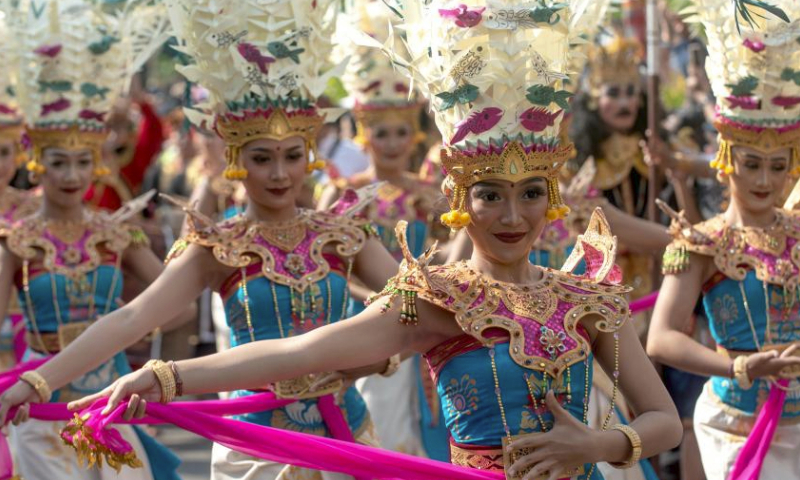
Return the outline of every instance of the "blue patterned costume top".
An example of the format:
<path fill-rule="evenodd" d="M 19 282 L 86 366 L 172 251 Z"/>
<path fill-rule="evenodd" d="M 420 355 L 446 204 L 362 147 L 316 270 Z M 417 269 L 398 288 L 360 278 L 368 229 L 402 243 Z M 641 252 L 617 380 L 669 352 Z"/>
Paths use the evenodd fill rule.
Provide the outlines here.
<path fill-rule="evenodd" d="M 800 339 L 800 305 L 797 288 L 800 263 L 800 221 L 794 213 L 776 209 L 776 221 L 767 229 L 729 227 L 722 216 L 715 217 L 690 229 L 673 228 L 675 239 L 665 254 L 665 268 L 668 273 L 678 273 L 688 268 L 689 253 L 711 257 L 718 271 L 703 285 L 703 303 L 710 322 L 711 333 L 720 350 L 734 357 L 739 352 L 748 353 L 775 347 L 781 348 Z M 735 380 L 723 377 L 711 377 L 713 393 L 726 405 L 746 415 L 753 415 L 767 398 L 771 385 L 768 379 L 756 379 L 750 389 L 742 389 Z M 800 416 L 800 398 L 796 395 L 787 395 L 782 417 L 787 418 Z"/>

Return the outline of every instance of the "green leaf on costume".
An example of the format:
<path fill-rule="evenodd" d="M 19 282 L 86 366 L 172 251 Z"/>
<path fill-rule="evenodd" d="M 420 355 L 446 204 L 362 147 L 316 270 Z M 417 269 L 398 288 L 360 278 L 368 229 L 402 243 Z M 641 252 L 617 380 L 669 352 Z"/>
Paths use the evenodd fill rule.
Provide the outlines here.
<path fill-rule="evenodd" d="M 727 87 L 731 89 L 731 96 L 748 96 L 752 95 L 753 91 L 758 87 L 759 81 L 757 77 L 751 75 L 741 79 L 737 83 L 733 84 L 726 84 Z"/>
<path fill-rule="evenodd" d="M 540 106 L 547 106 L 554 101 L 555 95 L 555 88 L 545 85 L 535 85 L 527 89 L 527 93 L 526 97 L 530 103 Z"/>
<path fill-rule="evenodd" d="M 757 29 L 757 20 L 753 17 L 766 18 L 765 16 L 758 12 L 751 11 L 751 8 L 760 9 L 774 16 L 787 23 L 791 23 L 789 17 L 781 8 L 761 0 L 733 0 L 735 11 L 735 21 L 738 33 L 741 33 L 740 22 L 740 17 L 753 29 Z"/>
<path fill-rule="evenodd" d="M 564 90 L 560 90 L 562 91 L 555 92 L 553 101 L 562 109 L 565 111 L 570 111 L 570 105 L 569 100 L 575 95 L 571 92 Z"/>
<path fill-rule="evenodd" d="M 439 107 L 440 111 L 443 111 L 453 107 L 456 103 L 461 104 L 467 104 L 476 100 L 479 94 L 479 90 L 477 86 L 465 83 L 451 92 L 443 92 L 435 95 L 443 101 Z"/>

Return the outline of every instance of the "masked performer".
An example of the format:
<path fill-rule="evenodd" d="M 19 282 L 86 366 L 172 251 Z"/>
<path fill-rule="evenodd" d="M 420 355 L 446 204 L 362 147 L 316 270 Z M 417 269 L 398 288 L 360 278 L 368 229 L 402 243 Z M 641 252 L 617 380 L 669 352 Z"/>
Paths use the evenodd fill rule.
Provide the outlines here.
<path fill-rule="evenodd" d="M 187 114 L 200 126 L 212 127 L 227 143 L 225 177 L 242 182 L 248 196 L 245 212 L 218 225 L 195 212 L 189 233 L 178 241 L 164 274 L 135 300 L 101 320 L 69 349 L 38 372 L 52 387 L 63 385 L 160 325 L 209 287 L 222 295 L 235 349 L 258 340 L 304 336 L 318 327 L 341 320 L 347 304 L 347 283 L 353 274 L 373 289 L 380 289 L 398 266 L 371 232 L 370 225 L 347 214 L 367 200 L 350 191 L 333 212 L 313 212 L 295 207 L 306 176 L 321 164 L 315 156 L 315 137 L 327 113 L 316 108 L 314 102 L 332 76 L 342 71 L 327 62 L 338 4 L 334 1 L 290 0 L 261 4 L 231 0 L 226 2 L 169 0 L 166 4 L 182 50 L 194 60 L 180 71 L 209 91 L 208 102 Z M 249 385 L 256 390 L 270 388 L 280 397 L 299 400 L 279 409 L 245 415 L 239 418 L 249 422 L 330 437 L 329 420 L 347 424 L 358 442 L 372 443 L 373 434 L 366 406 L 354 388 L 342 392 L 338 405 L 332 397 L 343 386 L 341 381 L 325 384 L 312 391 L 313 376 L 302 375 L 269 385 Z M 264 479 L 341 478 L 258 460 L 215 444 L 212 456 L 212 479 Z M 0 400 L 4 407 L 36 399 L 34 392 L 20 382 Z M 366 373 L 387 372 L 389 355 Z M 238 390 L 233 396 L 252 396 L 253 390 Z"/>
<path fill-rule="evenodd" d="M 695 8 L 708 36 L 709 59 L 707 70 L 718 104 L 715 125 L 719 133 L 719 151 L 712 165 L 730 192 L 730 202 L 724 213 L 693 227 L 676 214 L 672 229 L 674 241 L 664 255 L 665 278 L 653 317 L 648 350 L 658 361 L 697 374 L 711 376 L 695 407 L 694 426 L 707 479 L 714 480 L 730 479 L 736 461 L 745 444 L 759 444 L 758 455 L 743 452 L 740 460 L 762 470 L 759 478 L 800 478 L 800 463 L 794 447 L 800 432 L 796 419 L 800 408 L 796 376 L 800 359 L 793 356 L 800 333 L 797 284 L 800 225 L 795 214 L 778 206 L 786 186 L 800 171 L 800 80 L 793 67 L 800 64 L 800 8 L 796 2 L 777 2 L 781 10 L 751 10 L 723 0 L 697 0 Z M 717 349 L 711 350 L 684 333 L 689 330 L 694 301 L 701 294 Z M 775 436 L 753 431 L 757 414 L 775 426 Z"/>
<path fill-rule="evenodd" d="M 400 272 L 366 310 L 353 319 L 319 329 L 303 337 L 255 343 L 212 356 L 155 367 L 165 375 L 161 384 L 150 368 L 132 374 L 104 392 L 73 405 L 78 408 L 103 395 L 112 395 L 111 407 L 130 394 L 128 414 L 141 413 L 144 400 L 168 400 L 173 393 L 169 378 L 180 376 L 185 392 L 239 389 L 326 368 L 344 369 L 372 363 L 409 348 L 425 353 L 444 409 L 445 421 L 451 435 L 451 462 L 471 468 L 506 471 L 508 478 L 538 478 L 547 472 L 550 478 L 603 478 L 594 464 L 607 461 L 628 468 L 640 459 L 677 445 L 682 430 L 675 409 L 628 321 L 627 287 L 616 285 L 620 272 L 613 264 L 614 241 L 599 210 L 590 222 L 590 229 L 579 241 L 579 252 L 566 263 L 567 271 L 585 254 L 590 263 L 586 277 L 530 265 L 527 255 L 546 222 L 562 217 L 568 210 L 560 198 L 557 173 L 570 154 L 571 146 L 559 144 L 557 135 L 561 108 L 558 103 L 568 62 L 570 7 L 533 7 L 497 1 L 490 7 L 472 4 L 450 9 L 446 3 L 407 1 L 401 7 L 412 61 L 396 56 L 394 61 L 406 67 L 425 96 L 433 99 L 437 124 L 447 142 L 441 161 L 448 174 L 443 186 L 452 209 L 441 218 L 450 228 L 465 228 L 475 246 L 471 259 L 443 266 L 430 266 L 432 251 L 413 259 L 407 247 L 404 222 L 397 229 L 405 257 Z M 604 432 L 586 427 L 587 408 L 595 355 L 638 416 L 629 426 L 602 424 Z M 478 89 L 474 99 L 442 107 L 440 94 L 473 84 Z"/>

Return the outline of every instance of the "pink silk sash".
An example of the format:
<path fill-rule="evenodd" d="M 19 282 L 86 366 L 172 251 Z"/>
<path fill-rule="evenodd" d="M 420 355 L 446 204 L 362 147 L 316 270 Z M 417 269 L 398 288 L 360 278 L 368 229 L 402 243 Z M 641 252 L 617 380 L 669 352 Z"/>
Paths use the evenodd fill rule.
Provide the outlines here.
<path fill-rule="evenodd" d="M 651 309 L 655 304 L 658 297 L 659 291 L 655 291 L 647 295 L 636 300 L 630 302 L 629 307 L 631 313 L 634 314 L 647 310 Z"/>
<path fill-rule="evenodd" d="M 787 393 L 785 389 L 789 381 L 781 378 L 776 385 L 771 386 L 768 398 L 764 404 L 744 445 L 739 453 L 728 480 L 759 480 L 761 470 L 781 417 Z"/>

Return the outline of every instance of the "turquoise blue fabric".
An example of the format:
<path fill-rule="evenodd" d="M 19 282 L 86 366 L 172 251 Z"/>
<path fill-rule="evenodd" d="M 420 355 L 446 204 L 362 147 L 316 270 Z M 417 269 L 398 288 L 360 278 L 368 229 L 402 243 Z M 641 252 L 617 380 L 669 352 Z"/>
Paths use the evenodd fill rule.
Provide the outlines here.
<path fill-rule="evenodd" d="M 454 356 L 441 368 L 437 381 L 437 389 L 442 400 L 445 423 L 456 443 L 476 446 L 499 447 L 505 435 L 491 364 L 490 349 L 484 347 Z M 551 378 L 543 383 L 541 372 L 526 369 L 514 362 L 509 353 L 508 343 L 499 343 L 494 347 L 496 367 L 502 400 L 511 436 L 543 432 L 537 413 L 531 405 L 529 390 L 524 376 L 532 375 L 530 383 L 537 399 L 543 399 L 548 390 L 553 390 L 566 410 L 579 420 L 583 421 L 586 392 L 585 385 L 592 385 L 592 356 L 587 361 L 574 364 L 561 376 L 562 380 L 558 385 L 554 385 Z M 539 413 L 547 428 L 552 428 L 553 415 L 545 408 L 540 408 Z M 586 479 L 592 465 L 586 464 L 581 480 Z M 596 468 L 590 479 L 603 479 Z"/>
<path fill-rule="evenodd" d="M 274 339 L 302 334 L 303 330 L 341 320 L 345 305 L 346 279 L 336 272 L 332 272 L 303 293 L 306 307 L 302 315 L 292 316 L 292 301 L 299 302 L 301 298 L 287 286 L 276 283 L 262 276 L 248 279 L 247 286 L 254 340 Z M 303 400 L 276 410 L 243 415 L 235 418 L 252 423 L 318 435 L 331 436 L 321 417 L 314 400 Z M 244 305 L 244 291 L 240 286 L 225 301 L 226 318 L 231 330 L 231 343 L 233 347 L 251 342 Z M 342 407 L 351 430 L 356 434 L 363 427 L 368 416 L 366 405 L 355 388 L 349 388 L 343 398 Z M 251 396 L 251 391 L 236 391 L 232 397 Z"/>
<path fill-rule="evenodd" d="M 122 272 L 112 265 L 100 265 L 97 269 L 87 274 L 80 286 L 66 276 L 45 271 L 31 276 L 29 280 L 31 305 L 27 304 L 26 296 L 20 287 L 18 296 L 21 308 L 26 317 L 26 326 L 30 332 L 35 332 L 29 314 L 32 309 L 39 333 L 56 333 L 59 325 L 59 313 L 61 322 L 65 324 L 85 321 L 115 310 L 123 287 Z M 70 401 L 102 390 L 119 377 L 132 371 L 123 350 L 107 362 L 72 382 L 67 386 L 54 392 L 51 402 Z M 180 480 L 176 472 L 180 462 L 171 451 L 137 429 L 137 433 L 147 453 L 154 480 Z M 42 355 L 28 348 L 23 357 L 23 362 Z M 91 295 L 94 296 L 94 311 L 90 312 L 89 307 Z M 55 282 L 55 293 L 52 289 Z M 85 293 L 80 293 L 81 287 Z"/>
<path fill-rule="evenodd" d="M 787 291 L 785 299 L 783 286 L 768 285 L 765 294 L 763 282 L 756 277 L 755 271 L 750 270 L 742 282 L 759 345 L 764 346 L 768 319 L 769 318 L 772 344 L 796 343 L 800 338 L 800 329 L 798 325 L 800 302 L 796 296 L 793 300 Z M 729 350 L 750 351 L 758 350 L 756 345 L 741 292 L 740 282 L 727 277 L 707 290 L 702 299 L 710 325 L 711 333 L 716 343 Z M 755 380 L 753 386 L 747 390 L 741 389 L 736 381 L 723 377 L 712 377 L 712 387 L 715 394 L 726 404 L 749 414 L 753 414 L 766 399 L 770 388 L 769 381 L 761 379 Z M 800 397 L 791 394 L 786 397 L 782 418 L 792 418 L 800 416 Z M 769 313 L 767 309 L 767 297 L 769 301 Z M 785 301 L 787 309 L 784 313 Z"/>
<path fill-rule="evenodd" d="M 563 265 L 551 265 L 551 253 L 546 250 L 532 250 L 529 255 L 529 261 L 535 265 L 556 269 L 560 269 Z M 575 269 L 573 273 L 577 275 L 583 275 L 585 272 L 585 262 L 582 260 Z M 565 259 L 571 254 L 574 248 L 574 245 L 570 245 L 565 249 L 564 256 Z"/>

